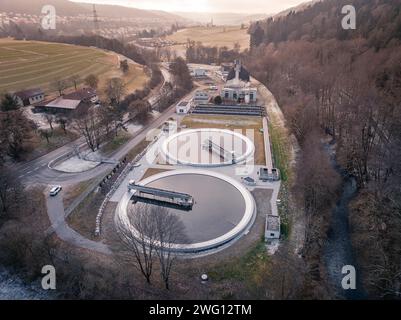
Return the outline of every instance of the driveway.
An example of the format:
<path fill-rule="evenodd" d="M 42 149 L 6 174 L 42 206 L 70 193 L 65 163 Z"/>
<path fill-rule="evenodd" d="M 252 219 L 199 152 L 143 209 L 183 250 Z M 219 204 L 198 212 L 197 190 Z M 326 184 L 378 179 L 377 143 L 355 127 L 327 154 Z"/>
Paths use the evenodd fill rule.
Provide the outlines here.
<path fill-rule="evenodd" d="M 75 246 L 93 251 L 104 254 L 111 254 L 111 252 L 107 245 L 100 242 L 96 242 L 88 239 L 84 237 L 80 234 L 68 226 L 67 222 L 65 220 L 65 215 L 62 198 L 62 191 L 60 194 L 54 197 L 50 197 L 47 193 L 46 196 L 46 200 L 48 216 L 51 223 L 51 227 L 47 231 L 48 234 L 55 232 L 58 237 L 62 240 L 70 244 Z"/>

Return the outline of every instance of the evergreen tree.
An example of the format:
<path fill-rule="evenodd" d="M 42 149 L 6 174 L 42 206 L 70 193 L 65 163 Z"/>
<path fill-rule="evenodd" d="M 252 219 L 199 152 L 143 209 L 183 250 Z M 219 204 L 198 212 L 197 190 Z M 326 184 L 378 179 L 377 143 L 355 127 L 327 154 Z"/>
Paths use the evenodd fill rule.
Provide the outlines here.
<path fill-rule="evenodd" d="M 1 103 L 1 111 L 6 111 L 17 110 L 19 107 L 16 99 L 10 94 L 6 94 L 2 100 Z"/>

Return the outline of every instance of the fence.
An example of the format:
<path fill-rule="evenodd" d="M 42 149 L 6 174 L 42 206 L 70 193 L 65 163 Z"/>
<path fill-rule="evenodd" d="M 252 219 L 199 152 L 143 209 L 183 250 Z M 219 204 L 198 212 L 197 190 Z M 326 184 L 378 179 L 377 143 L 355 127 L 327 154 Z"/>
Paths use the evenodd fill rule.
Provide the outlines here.
<path fill-rule="evenodd" d="M 108 192 L 99 209 L 96 219 L 95 236 L 99 236 L 101 232 L 101 220 L 105 209 L 107 205 L 114 193 L 125 179 L 128 175 L 131 170 L 134 166 L 148 151 L 159 138 L 161 134 L 159 134 L 149 145 L 130 162 L 126 166 L 121 172 L 111 187 L 110 191 Z"/>

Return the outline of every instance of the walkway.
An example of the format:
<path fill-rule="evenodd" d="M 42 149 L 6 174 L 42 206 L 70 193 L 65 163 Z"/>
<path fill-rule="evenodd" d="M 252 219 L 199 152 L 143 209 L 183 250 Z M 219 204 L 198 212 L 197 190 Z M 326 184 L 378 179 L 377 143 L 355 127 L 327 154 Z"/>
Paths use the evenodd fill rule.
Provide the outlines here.
<path fill-rule="evenodd" d="M 264 150 L 265 148 L 266 167 L 270 169 L 274 168 L 273 167 L 272 154 L 270 140 L 270 136 L 269 132 L 268 121 L 266 117 L 264 117 L 263 120 L 263 127 L 265 147 Z"/>

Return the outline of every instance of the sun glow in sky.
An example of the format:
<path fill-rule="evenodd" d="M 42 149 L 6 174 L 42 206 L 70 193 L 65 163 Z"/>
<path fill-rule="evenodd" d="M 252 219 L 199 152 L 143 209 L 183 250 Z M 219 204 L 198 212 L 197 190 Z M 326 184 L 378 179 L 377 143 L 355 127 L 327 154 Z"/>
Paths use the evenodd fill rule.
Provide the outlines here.
<path fill-rule="evenodd" d="M 251 14 L 260 13 L 276 13 L 309 0 L 73 0 L 71 1 L 122 5 L 129 6 L 141 9 L 158 10 L 173 12 L 216 12 L 239 13 L 247 13 Z"/>

